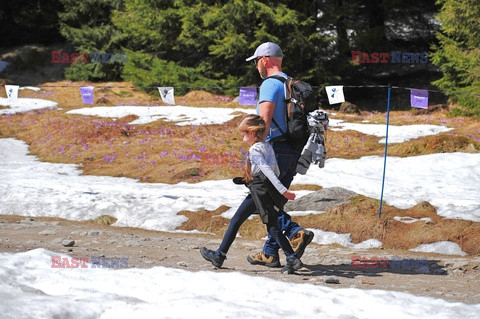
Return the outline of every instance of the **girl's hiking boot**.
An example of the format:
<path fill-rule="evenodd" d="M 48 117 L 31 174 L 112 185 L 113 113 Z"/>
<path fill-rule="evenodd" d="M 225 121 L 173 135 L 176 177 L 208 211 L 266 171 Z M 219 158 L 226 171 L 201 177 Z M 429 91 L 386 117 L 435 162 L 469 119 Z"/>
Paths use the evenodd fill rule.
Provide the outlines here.
<path fill-rule="evenodd" d="M 217 251 L 213 251 L 204 247 L 200 248 L 200 252 L 204 259 L 211 262 L 215 267 L 220 268 L 221 268 L 222 265 L 227 256 L 222 253 Z"/>
<path fill-rule="evenodd" d="M 303 264 L 300 259 L 294 255 L 288 258 L 287 257 L 287 261 L 284 267 L 282 268 L 281 273 L 284 274 L 292 274 L 303 266 Z"/>
<path fill-rule="evenodd" d="M 303 256 L 305 249 L 306 248 L 308 244 L 310 244 L 314 237 L 314 233 L 305 229 L 301 229 L 296 233 L 295 234 L 290 241 L 292 248 L 295 253 L 296 258 L 300 258 Z"/>
<path fill-rule="evenodd" d="M 270 256 L 263 253 L 264 252 L 260 252 L 255 254 L 247 256 L 247 260 L 250 264 L 255 265 L 263 265 L 268 267 L 272 267 L 276 268 L 277 267 L 281 267 L 281 265 L 278 256 Z"/>

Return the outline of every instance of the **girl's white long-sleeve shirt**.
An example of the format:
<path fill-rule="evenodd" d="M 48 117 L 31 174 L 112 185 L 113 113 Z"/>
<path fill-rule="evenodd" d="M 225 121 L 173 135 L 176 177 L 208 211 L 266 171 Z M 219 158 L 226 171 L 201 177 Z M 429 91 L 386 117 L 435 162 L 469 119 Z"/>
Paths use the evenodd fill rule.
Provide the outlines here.
<path fill-rule="evenodd" d="M 280 181 L 277 177 L 281 174 L 276 160 L 274 151 L 272 147 L 269 143 L 263 142 L 256 142 L 250 147 L 249 152 L 249 158 L 251 165 L 251 172 L 253 176 L 257 175 L 261 172 L 267 177 L 280 194 L 283 194 L 287 189 Z"/>

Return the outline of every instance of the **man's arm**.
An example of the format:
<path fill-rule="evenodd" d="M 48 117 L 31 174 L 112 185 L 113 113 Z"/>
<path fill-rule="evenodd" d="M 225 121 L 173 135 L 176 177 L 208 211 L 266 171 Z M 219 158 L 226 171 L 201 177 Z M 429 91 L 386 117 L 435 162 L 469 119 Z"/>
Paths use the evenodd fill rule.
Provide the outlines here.
<path fill-rule="evenodd" d="M 264 101 L 259 104 L 259 116 L 261 116 L 264 120 L 266 124 L 266 128 L 265 133 L 267 136 L 270 130 L 271 123 L 274 112 L 275 107 L 275 103 L 267 101 Z"/>

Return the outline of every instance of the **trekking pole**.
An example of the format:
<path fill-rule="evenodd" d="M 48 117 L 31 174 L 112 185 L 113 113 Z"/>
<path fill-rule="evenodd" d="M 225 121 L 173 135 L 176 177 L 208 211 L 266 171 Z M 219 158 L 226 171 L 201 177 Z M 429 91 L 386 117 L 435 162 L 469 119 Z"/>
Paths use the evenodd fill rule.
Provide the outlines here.
<path fill-rule="evenodd" d="M 383 198 L 384 188 L 385 176 L 386 168 L 386 164 L 388 145 L 388 141 L 389 121 L 390 103 L 391 89 L 391 85 L 389 82 L 388 86 L 388 90 L 387 109 L 386 132 L 385 142 L 384 157 L 384 164 L 383 171 L 382 184 L 380 200 L 380 205 L 378 213 L 378 218 L 380 218 L 382 210 Z"/>

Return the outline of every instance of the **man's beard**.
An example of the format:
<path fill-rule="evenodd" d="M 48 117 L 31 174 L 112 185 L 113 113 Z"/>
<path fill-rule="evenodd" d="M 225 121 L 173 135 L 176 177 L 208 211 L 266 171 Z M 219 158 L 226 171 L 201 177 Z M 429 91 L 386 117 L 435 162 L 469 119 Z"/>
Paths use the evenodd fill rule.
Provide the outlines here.
<path fill-rule="evenodd" d="M 267 78 L 268 77 L 266 69 L 261 70 L 263 71 L 259 71 L 260 76 L 263 80 Z"/>

